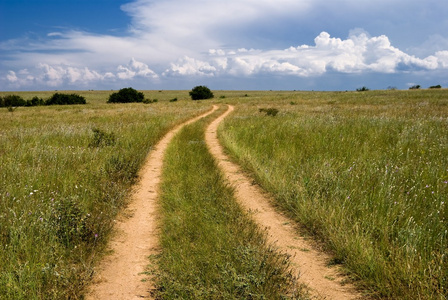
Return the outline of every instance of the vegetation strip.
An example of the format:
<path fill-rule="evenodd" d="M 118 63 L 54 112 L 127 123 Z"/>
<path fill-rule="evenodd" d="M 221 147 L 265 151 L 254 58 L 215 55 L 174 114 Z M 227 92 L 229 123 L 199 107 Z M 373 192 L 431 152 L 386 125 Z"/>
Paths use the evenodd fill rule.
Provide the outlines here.
<path fill-rule="evenodd" d="M 132 199 L 124 214 L 131 216 L 122 218 L 116 225 L 117 234 L 111 242 L 112 255 L 106 257 L 101 266 L 87 299 L 127 299 L 139 297 L 148 297 L 150 288 L 150 282 L 145 274 L 148 256 L 156 254 L 158 249 L 158 239 L 157 224 L 158 214 L 157 207 L 158 193 L 163 164 L 163 157 L 166 149 L 171 140 L 182 127 L 212 113 L 218 108 L 214 106 L 212 110 L 180 125 L 168 132 L 157 144 L 149 155 L 139 176 L 140 180 Z"/>
<path fill-rule="evenodd" d="M 223 170 L 226 175 L 227 179 L 235 189 L 236 197 L 245 209 L 253 212 L 253 217 L 257 224 L 263 228 L 267 228 L 268 233 L 267 237 L 269 242 L 275 244 L 282 252 L 286 253 L 290 256 L 293 271 L 300 281 L 308 286 L 312 295 L 324 299 L 355 299 L 361 296 L 355 292 L 353 287 L 347 284 L 341 286 L 341 280 L 346 279 L 339 274 L 335 268 L 331 268 L 326 264 L 330 260 L 328 256 L 318 251 L 314 250 L 312 245 L 304 239 L 299 237 L 295 227 L 291 225 L 291 221 L 282 215 L 276 212 L 270 203 L 271 200 L 256 186 L 252 184 L 253 180 L 250 179 L 243 174 L 239 166 L 231 162 L 224 152 L 218 141 L 217 134 L 218 126 L 224 119 L 234 108 L 229 105 L 229 110 L 223 115 L 210 124 L 206 132 L 206 140 L 211 152 L 219 163 L 219 167 Z"/>
<path fill-rule="evenodd" d="M 240 208 L 233 197 L 232 189 L 225 184 L 222 174 L 218 169 L 204 142 L 205 119 L 184 128 L 169 146 L 165 159 L 163 175 L 161 205 L 162 214 L 161 242 L 162 252 L 156 260 L 157 266 L 155 276 L 158 289 L 154 296 L 161 299 L 283 299 L 283 297 L 295 297 L 292 278 L 287 273 L 288 262 L 285 256 L 277 254 L 272 248 L 267 246 L 263 233 Z"/>

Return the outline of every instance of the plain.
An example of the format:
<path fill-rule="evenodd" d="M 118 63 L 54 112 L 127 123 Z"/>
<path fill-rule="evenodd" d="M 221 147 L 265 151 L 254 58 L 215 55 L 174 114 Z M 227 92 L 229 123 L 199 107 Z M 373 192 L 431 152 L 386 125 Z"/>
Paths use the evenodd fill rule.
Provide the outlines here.
<path fill-rule="evenodd" d="M 448 136 L 448 90 L 416 90 L 410 91 L 320 92 L 238 91 L 214 91 L 216 99 L 204 101 L 190 101 L 187 91 L 145 91 L 145 97 L 159 101 L 149 104 L 106 104 L 109 91 L 76 92 L 86 97 L 88 104 L 80 106 L 36 107 L 0 110 L 0 260 L 0 293 L 7 299 L 78 298 L 91 274 L 92 266 L 101 254 L 116 213 L 123 205 L 140 166 L 151 147 L 167 130 L 179 122 L 208 109 L 212 103 L 231 103 L 237 108 L 220 129 L 221 139 L 233 157 L 253 175 L 257 182 L 274 196 L 277 204 L 334 255 L 333 263 L 342 263 L 351 277 L 375 296 L 410 299 L 443 299 L 447 297 L 448 267 L 447 248 Z M 33 92 L 7 93 L 1 95 L 18 94 L 25 98 L 50 96 L 52 92 Z"/>

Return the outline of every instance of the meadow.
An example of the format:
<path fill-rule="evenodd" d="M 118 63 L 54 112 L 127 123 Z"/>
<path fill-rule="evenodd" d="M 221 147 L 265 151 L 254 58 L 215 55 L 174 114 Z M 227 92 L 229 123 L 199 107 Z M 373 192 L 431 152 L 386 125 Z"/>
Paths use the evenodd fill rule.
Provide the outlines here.
<path fill-rule="evenodd" d="M 400 299 L 446 299 L 448 276 L 448 211 L 446 203 L 448 191 L 448 90 L 394 91 L 356 92 L 246 91 L 214 91 L 216 99 L 204 101 L 190 101 L 187 91 L 144 91 L 146 97 L 157 102 L 148 104 L 105 104 L 110 91 L 91 91 L 75 92 L 87 98 L 87 105 L 44 107 L 20 107 L 15 110 L 0 109 L 0 294 L 6 299 L 79 299 L 92 275 L 92 268 L 102 255 L 116 214 L 125 205 L 139 168 L 151 147 L 173 126 L 210 108 L 211 104 L 233 104 L 236 110 L 220 126 L 219 135 L 227 150 L 274 198 L 278 207 L 294 219 L 334 257 L 332 263 L 342 265 L 353 280 L 373 297 Z M 158 281 L 160 296 L 169 299 L 180 295 L 181 291 L 192 297 L 222 294 L 234 298 L 243 298 L 249 295 L 290 296 L 285 262 L 264 243 L 263 236 L 233 202 L 232 195 L 203 145 L 203 122 L 185 129 L 171 146 L 166 162 L 162 197 L 163 221 L 161 242 L 165 250 L 155 260 L 160 267 Z M 18 94 L 27 100 L 35 96 L 47 99 L 53 92 L 1 93 L 0 95 Z M 214 254 L 216 244 L 222 245 L 219 255 Z M 181 245 L 172 241 L 183 240 Z"/>
<path fill-rule="evenodd" d="M 109 92 L 80 92 L 87 99 L 88 105 L 41 107 L 20 107 L 13 111 L 0 110 L 0 252 L 0 299 L 75 299 L 80 297 L 92 274 L 92 268 L 102 254 L 117 212 L 125 205 L 132 183 L 136 181 L 138 171 L 151 147 L 173 126 L 211 108 L 208 104 L 196 103 L 187 106 L 167 101 L 172 98 L 171 93 L 154 91 L 146 97 L 160 97 L 160 102 L 149 104 L 106 104 Z M 51 92 L 37 93 L 19 93 L 26 99 L 34 96 L 49 97 Z"/>
<path fill-rule="evenodd" d="M 448 91 L 384 91 L 336 93 L 273 93 L 261 101 L 254 97 L 238 103 L 234 114 L 225 120 L 219 136 L 235 159 L 252 173 L 258 183 L 275 197 L 276 204 L 302 225 L 310 235 L 317 237 L 325 248 L 334 255 L 333 263 L 342 264 L 357 283 L 371 290 L 371 296 L 398 299 L 446 299 L 448 286 L 447 196 L 448 192 Z M 266 114 L 270 108 L 279 111 L 275 116 Z"/>
<path fill-rule="evenodd" d="M 239 206 L 233 196 L 233 191 L 226 183 L 223 175 L 219 170 L 204 141 L 205 125 L 224 111 L 221 110 L 204 120 L 199 121 L 184 128 L 169 146 L 164 163 L 164 168 L 161 203 L 161 246 L 163 250 L 154 262 L 156 265 L 157 299 L 299 299 L 299 290 L 288 270 L 289 265 L 287 256 L 276 252 L 272 246 L 267 244 L 264 233 Z"/>

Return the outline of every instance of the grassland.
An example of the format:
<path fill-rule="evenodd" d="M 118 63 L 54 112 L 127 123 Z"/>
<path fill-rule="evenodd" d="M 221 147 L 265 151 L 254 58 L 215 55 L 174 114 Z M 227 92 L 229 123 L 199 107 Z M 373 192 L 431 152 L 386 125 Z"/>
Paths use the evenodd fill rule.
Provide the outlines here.
<path fill-rule="evenodd" d="M 209 152 L 204 140 L 204 131 L 207 120 L 202 120 L 183 129 L 171 144 L 167 151 L 163 179 L 161 205 L 162 224 L 161 245 L 163 250 L 158 260 L 157 274 L 158 294 L 159 299 L 283 299 L 287 297 L 295 297 L 294 282 L 287 270 L 288 262 L 286 257 L 277 253 L 267 245 L 263 233 L 238 205 L 233 197 L 232 189 L 228 187 Z"/>
<path fill-rule="evenodd" d="M 159 102 L 148 104 L 106 104 L 109 91 L 75 92 L 87 98 L 88 105 L 75 106 L 18 108 L 13 111 L 0 109 L 0 294 L 6 299 L 63 299 L 80 297 L 85 283 L 90 279 L 92 266 L 101 254 L 115 215 L 125 203 L 130 187 L 145 156 L 158 139 L 174 125 L 209 108 L 211 103 L 231 103 L 237 108 L 220 129 L 220 138 L 236 160 L 253 174 L 259 184 L 273 195 L 278 205 L 322 242 L 323 247 L 334 254 L 333 263 L 341 263 L 354 278 L 375 296 L 398 299 L 446 299 L 448 276 L 448 210 L 446 202 L 448 193 L 448 90 L 417 90 L 411 91 L 327 92 L 215 91 L 215 101 L 189 101 L 187 91 L 146 91 L 145 97 Z M 230 191 L 225 187 L 202 143 L 201 124 L 185 130 L 172 146 L 165 177 L 163 253 L 159 261 L 161 269 L 159 286 L 178 294 L 180 289 L 192 296 L 223 294 L 238 298 L 251 293 L 268 295 L 267 290 L 252 288 L 277 268 L 258 273 L 254 271 L 262 262 L 281 262 L 265 248 L 259 233 L 232 203 Z M 0 95 L 19 94 L 27 100 L 35 96 L 47 98 L 54 92 L 4 93 Z M 208 243 L 231 247 L 216 254 L 213 246 L 198 247 Z M 248 237 L 228 241 L 221 234 L 232 236 L 239 231 Z M 185 242 L 180 248 L 170 248 L 174 237 Z M 279 110 L 276 116 L 265 115 L 269 107 Z M 171 277 L 183 275 L 188 280 L 172 282 Z M 198 208 L 212 201 L 214 206 L 203 210 Z M 206 231 L 188 231 L 191 224 Z M 281 277 L 271 276 L 274 282 L 282 282 Z M 242 257 L 240 266 L 234 261 Z M 178 270 L 169 270 L 170 264 Z"/>
<path fill-rule="evenodd" d="M 71 299 L 80 297 L 85 284 L 90 278 L 93 265 L 102 252 L 116 213 L 125 203 L 131 184 L 135 181 L 138 170 L 151 147 L 174 125 L 208 109 L 210 104 L 195 103 L 191 105 L 185 105 L 180 101 L 173 103 L 164 100 L 172 98 L 169 93 L 155 91 L 146 96 L 157 95 L 160 99 L 158 103 L 147 104 L 112 105 L 106 103 L 109 92 L 82 92 L 89 104 L 80 106 L 41 107 L 19 108 L 12 112 L 5 109 L 0 110 L 0 262 L 0 294 L 2 299 Z M 48 97 L 51 93 L 29 93 L 29 99 L 33 96 Z M 26 99 L 28 93 L 19 93 Z"/>
<path fill-rule="evenodd" d="M 375 296 L 397 299 L 447 299 L 448 277 L 448 211 L 446 202 L 448 193 L 448 91 L 378 91 L 362 93 L 271 93 L 271 97 L 262 98 L 250 97 L 237 105 L 236 113 L 224 123 L 220 130 L 220 137 L 236 160 L 253 173 L 260 185 L 273 194 L 279 206 L 321 240 L 326 248 L 334 254 L 334 263 L 343 263 L 353 276 L 374 292 Z M 276 108 L 279 112 L 274 118 L 259 109 Z"/>

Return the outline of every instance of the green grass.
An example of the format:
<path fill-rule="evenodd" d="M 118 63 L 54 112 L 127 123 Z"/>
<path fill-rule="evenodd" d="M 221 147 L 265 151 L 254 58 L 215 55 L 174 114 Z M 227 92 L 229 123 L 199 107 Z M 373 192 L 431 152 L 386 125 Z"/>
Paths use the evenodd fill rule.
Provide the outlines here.
<path fill-rule="evenodd" d="M 293 281 L 287 270 L 288 262 L 285 256 L 278 254 L 266 244 L 264 235 L 235 202 L 232 189 L 224 183 L 224 178 L 218 169 L 205 144 L 204 137 L 205 120 L 184 128 L 169 146 L 165 160 L 162 189 L 161 210 L 162 220 L 161 239 L 162 253 L 157 260 L 158 264 L 156 273 L 157 285 L 156 295 L 161 299 L 281 299 L 294 297 Z"/>
<path fill-rule="evenodd" d="M 239 98 L 236 111 L 220 128 L 220 137 L 232 155 L 243 165 L 253 173 L 259 183 L 274 195 L 279 205 L 324 242 L 327 248 L 334 253 L 334 261 L 343 263 L 353 276 L 377 296 L 398 299 L 446 299 L 448 292 L 448 209 L 446 204 L 448 192 L 448 90 L 435 91 L 388 91 L 336 93 L 278 93 L 271 97 L 250 98 L 243 102 Z M 274 117 L 258 112 L 260 108 L 276 108 L 280 112 Z"/>
<path fill-rule="evenodd" d="M 185 102 L 171 103 L 164 101 L 147 105 L 141 104 L 116 105 L 106 104 L 108 92 L 81 92 L 87 95 L 87 105 L 52 107 L 19 107 L 12 113 L 5 108 L 0 110 L 0 259 L 0 299 L 76 299 L 82 296 L 84 285 L 90 280 L 93 264 L 101 255 L 116 213 L 122 208 L 126 201 L 131 184 L 135 182 L 139 168 L 153 145 L 174 125 L 210 108 L 210 103 L 197 103 L 187 106 Z M 48 93 L 29 93 L 45 97 Z"/>

